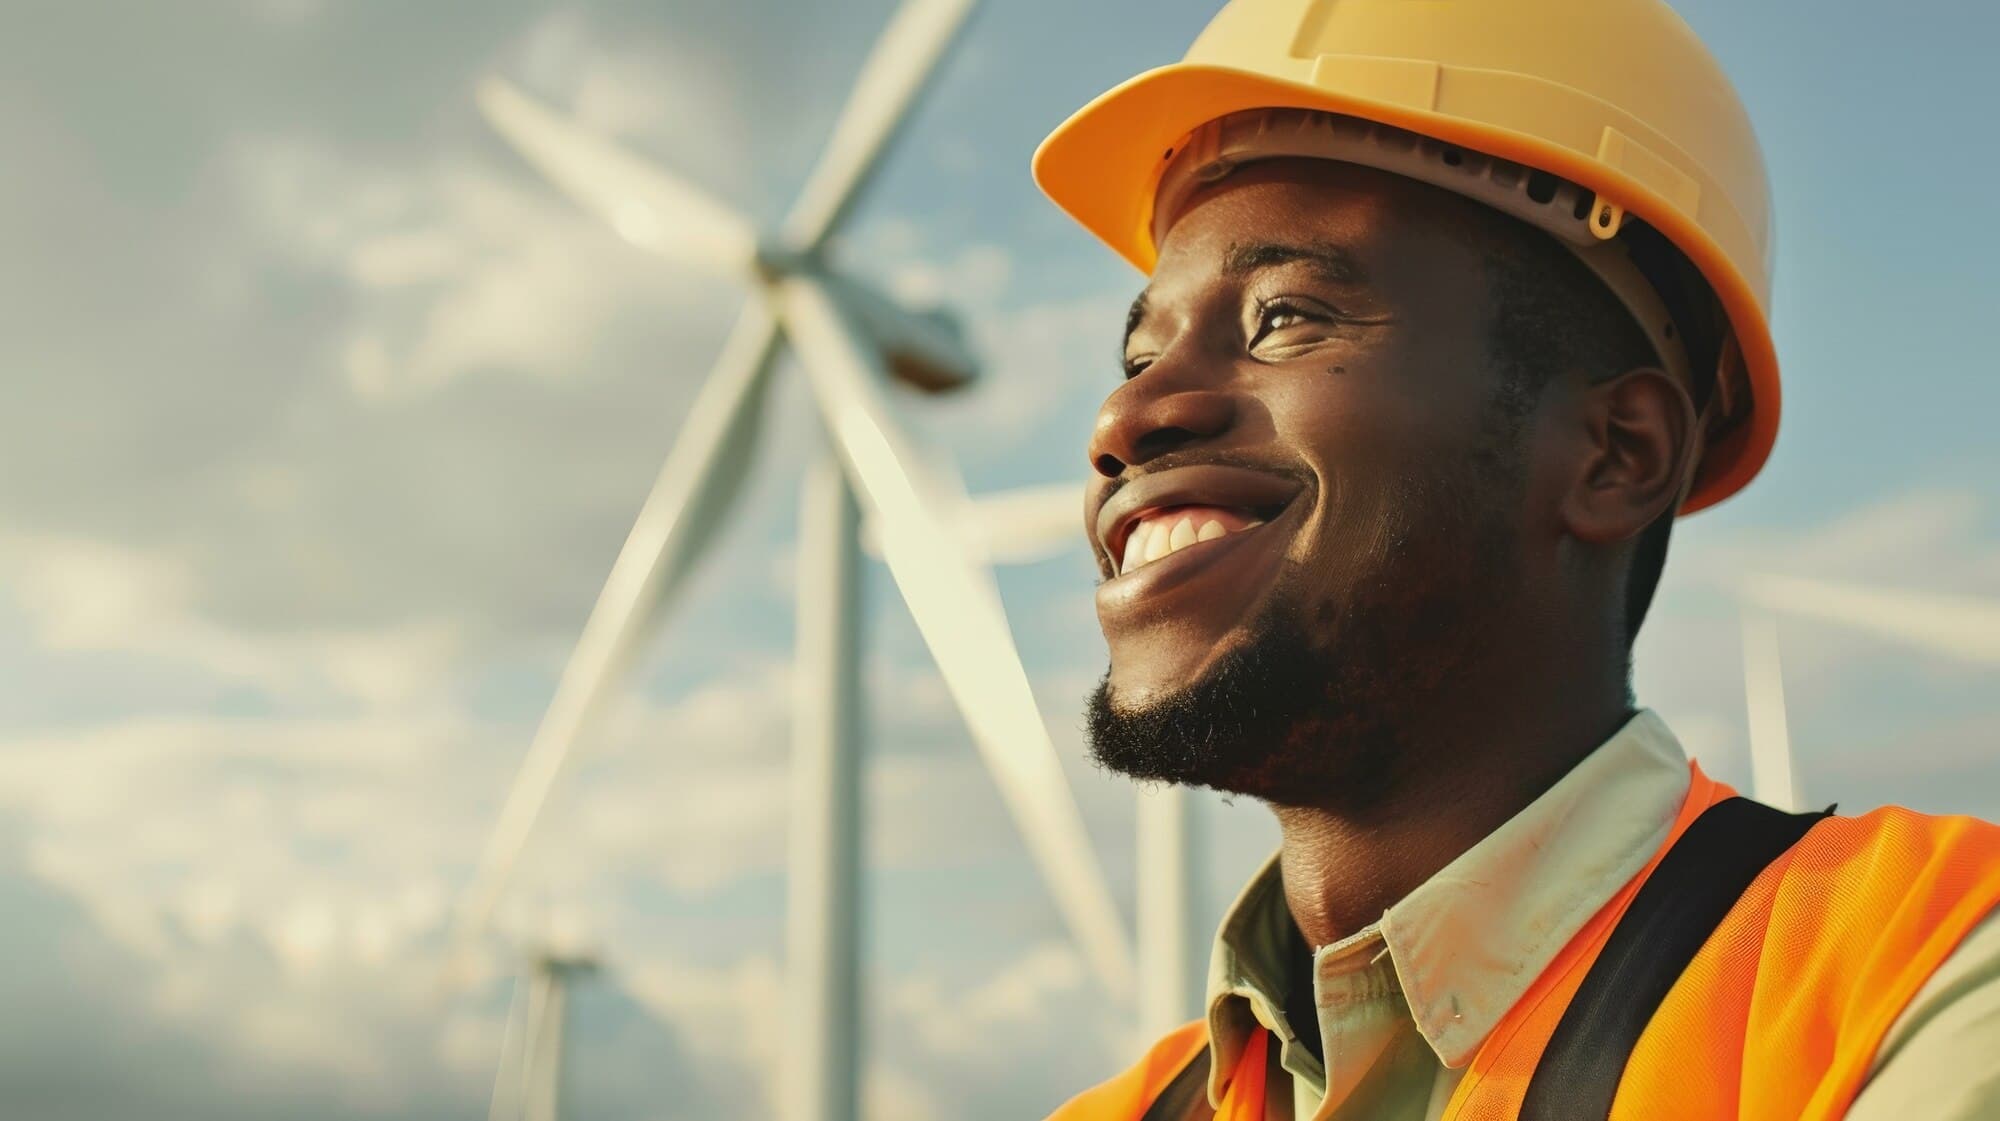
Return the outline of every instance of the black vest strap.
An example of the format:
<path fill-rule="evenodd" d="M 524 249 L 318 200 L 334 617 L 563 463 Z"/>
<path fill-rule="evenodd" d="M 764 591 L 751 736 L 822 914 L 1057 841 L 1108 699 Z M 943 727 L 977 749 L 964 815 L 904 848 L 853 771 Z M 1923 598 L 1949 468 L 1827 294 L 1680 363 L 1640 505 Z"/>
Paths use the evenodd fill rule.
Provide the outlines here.
<path fill-rule="evenodd" d="M 1742 798 L 1731 798 L 1710 807 L 1689 826 L 1638 891 L 1558 1023 L 1529 1083 L 1519 1121 L 1584 1121 L 1608 1116 L 1631 1052 L 1669 990 L 1754 879 L 1828 813 L 1791 814 Z"/>

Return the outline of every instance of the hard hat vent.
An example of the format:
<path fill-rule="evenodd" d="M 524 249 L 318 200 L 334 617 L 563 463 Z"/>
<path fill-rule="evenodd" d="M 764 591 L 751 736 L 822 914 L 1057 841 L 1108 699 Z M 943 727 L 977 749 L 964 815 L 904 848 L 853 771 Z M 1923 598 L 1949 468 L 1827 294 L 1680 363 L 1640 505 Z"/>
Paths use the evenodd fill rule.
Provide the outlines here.
<path fill-rule="evenodd" d="M 1260 160 L 1291 157 L 1334 159 L 1399 174 L 1467 196 L 1529 222 L 1573 246 L 1587 247 L 1615 236 L 1623 224 L 1624 209 L 1561 177 L 1393 126 L 1330 112 L 1284 108 L 1251 110 L 1230 114 L 1195 129 L 1166 152 L 1156 196 L 1152 232 L 1157 246 L 1167 226 L 1195 190 L 1221 180 L 1245 164 Z"/>
<path fill-rule="evenodd" d="M 1554 200 L 1558 189 L 1559 181 L 1556 177 L 1545 172 L 1536 171 L 1530 174 L 1526 190 L 1527 196 L 1533 201 L 1540 204 L 1548 204 Z"/>

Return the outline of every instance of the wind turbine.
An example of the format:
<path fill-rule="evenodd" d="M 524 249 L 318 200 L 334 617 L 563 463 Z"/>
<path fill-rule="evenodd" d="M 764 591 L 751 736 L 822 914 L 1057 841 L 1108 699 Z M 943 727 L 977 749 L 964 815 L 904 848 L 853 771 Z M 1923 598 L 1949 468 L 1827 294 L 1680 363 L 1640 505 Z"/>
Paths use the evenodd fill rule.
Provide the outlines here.
<path fill-rule="evenodd" d="M 557 1121 L 560 1116 L 569 990 L 572 979 L 595 972 L 598 964 L 589 955 L 561 952 L 545 945 L 530 955 L 516 989 L 502 1045 L 502 1056 L 489 1113 L 489 1121 Z"/>
<path fill-rule="evenodd" d="M 987 563 L 957 531 L 969 502 L 960 483 L 897 419 L 886 389 L 891 380 L 936 393 L 969 383 L 975 370 L 955 325 L 941 314 L 909 311 L 869 284 L 835 270 L 823 254 L 975 5 L 972 0 L 905 0 L 870 54 L 815 170 L 781 227 L 770 236 L 696 186 L 557 115 L 496 78 L 481 85 L 478 103 L 493 125 L 534 167 L 635 246 L 744 281 L 751 296 L 690 412 L 589 617 L 497 821 L 457 915 L 453 942 L 462 948 L 485 929 L 563 767 L 731 506 L 753 451 L 768 377 L 780 342 L 789 343 L 804 369 L 832 450 L 808 483 L 802 527 L 799 682 L 794 765 L 804 777 L 794 787 L 791 883 L 791 994 L 807 1006 L 792 1011 L 782 1115 L 797 1121 L 852 1118 L 855 1110 L 852 1041 L 859 1033 L 853 903 L 858 847 L 854 570 L 863 518 L 1073 937 L 1109 992 L 1122 998 L 1132 988 L 1131 946 L 1033 696 Z"/>
<path fill-rule="evenodd" d="M 1788 812 L 1798 812 L 1800 797 L 1790 742 L 1784 693 L 1777 617 L 1767 610 L 1753 605 L 1745 607 L 1742 614 L 1742 641 L 1747 723 L 1752 769 L 1752 793 L 1756 800 Z"/>
<path fill-rule="evenodd" d="M 1799 800 L 1793 754 L 1790 746 L 1778 643 L 1778 616 L 1784 614 L 1827 622 L 1963 660 L 2000 665 L 2000 600 L 1771 574 L 1745 577 L 1737 591 L 1744 601 L 1743 646 L 1754 792 L 1759 800 L 1782 809 L 1797 810 Z"/>

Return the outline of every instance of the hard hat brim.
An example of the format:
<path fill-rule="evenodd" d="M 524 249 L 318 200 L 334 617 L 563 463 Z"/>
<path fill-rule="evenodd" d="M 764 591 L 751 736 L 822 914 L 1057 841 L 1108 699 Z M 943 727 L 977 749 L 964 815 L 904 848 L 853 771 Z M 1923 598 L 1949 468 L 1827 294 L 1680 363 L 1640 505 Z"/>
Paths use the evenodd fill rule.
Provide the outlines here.
<path fill-rule="evenodd" d="M 1353 95 L 1234 68 L 1180 62 L 1145 72 L 1102 94 L 1067 119 L 1044 140 L 1033 157 L 1033 178 L 1052 201 L 1139 270 L 1150 275 L 1158 255 L 1151 236 L 1154 190 L 1176 144 L 1200 125 L 1237 111 L 1262 108 L 1317 109 L 1377 121 L 1546 171 L 1585 186 L 1659 230 L 1701 271 L 1722 304 L 1741 352 L 1751 403 L 1746 417 L 1705 449 L 1695 482 L 1679 513 L 1688 515 L 1729 497 L 1754 477 L 1770 455 L 1777 431 L 1781 400 L 1776 353 L 1760 299 L 1720 246 L 1676 205 L 1650 188 L 1581 151 L 1474 120 Z"/>

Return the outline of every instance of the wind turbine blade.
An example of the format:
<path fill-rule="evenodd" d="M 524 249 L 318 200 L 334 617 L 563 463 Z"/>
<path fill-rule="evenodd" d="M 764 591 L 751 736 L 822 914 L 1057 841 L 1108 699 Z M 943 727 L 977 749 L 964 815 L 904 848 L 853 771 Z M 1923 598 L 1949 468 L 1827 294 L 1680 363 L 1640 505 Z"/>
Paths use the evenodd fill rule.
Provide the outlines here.
<path fill-rule="evenodd" d="M 1129 993 L 1133 977 L 1131 947 L 1022 665 L 989 569 L 974 562 L 949 528 L 949 515 L 966 501 L 945 473 L 929 472 L 920 447 L 894 422 L 882 391 L 887 376 L 878 355 L 869 352 L 828 291 L 808 276 L 794 276 L 781 283 L 778 296 L 786 331 L 804 364 L 844 468 L 880 533 L 887 564 L 1070 931 L 1113 995 Z"/>
<path fill-rule="evenodd" d="M 879 38 L 866 61 L 826 147 L 782 229 L 784 244 L 808 251 L 818 247 L 841 220 L 875 170 L 884 151 L 902 127 L 911 108 L 976 5 L 976 0 L 906 0 Z"/>
<path fill-rule="evenodd" d="M 1087 547 L 1087 533 L 1082 520 L 1083 488 L 1082 482 L 1039 485 L 975 496 L 951 518 L 961 538 L 978 555 L 995 564 L 1032 564 Z M 882 558 L 880 530 L 872 520 L 863 526 L 862 544 L 871 557 Z"/>
<path fill-rule="evenodd" d="M 777 323 L 761 297 L 746 305 L 709 378 L 695 400 L 663 468 L 607 578 L 499 816 L 473 880 L 463 898 L 455 934 L 461 948 L 484 928 L 573 747 L 626 665 L 638 637 L 663 600 L 669 598 L 709 540 L 746 474 L 761 418 L 761 399 L 777 341 Z"/>
<path fill-rule="evenodd" d="M 1746 612 L 1743 618 L 1743 654 L 1746 700 L 1752 768 L 1752 791 L 1757 800 L 1789 812 L 1796 812 L 1799 801 L 1785 705 L 1776 618 L 1760 612 Z"/>
<path fill-rule="evenodd" d="M 572 120 L 554 113 L 502 80 L 492 77 L 479 84 L 477 102 L 493 127 L 533 165 L 589 212 L 606 221 L 630 243 L 671 258 L 740 275 L 754 263 L 758 243 L 755 228 L 739 213 L 687 181 L 628 152 Z"/>
<path fill-rule="evenodd" d="M 2000 601 L 1957 595 L 1946 595 L 1781 576 L 1757 576 L 1745 580 L 1745 597 L 1767 609 L 1844 625 L 1873 634 L 1973 662 L 2000 663 Z"/>
<path fill-rule="evenodd" d="M 1080 481 L 1040 485 L 978 496 L 960 516 L 968 531 L 983 539 L 985 553 L 997 563 L 1031 563 L 1087 547 L 1087 536 L 1083 516 L 1084 484 Z"/>

